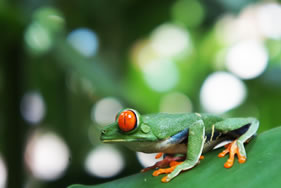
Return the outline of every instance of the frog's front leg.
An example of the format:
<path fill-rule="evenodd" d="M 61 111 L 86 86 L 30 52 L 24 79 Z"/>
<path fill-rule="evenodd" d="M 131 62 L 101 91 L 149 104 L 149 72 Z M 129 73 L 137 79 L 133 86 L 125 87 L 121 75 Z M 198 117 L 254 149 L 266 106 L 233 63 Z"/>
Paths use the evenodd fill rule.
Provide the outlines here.
<path fill-rule="evenodd" d="M 200 156 L 201 156 L 205 139 L 205 128 L 204 123 L 201 119 L 192 124 L 189 129 L 187 149 L 187 157 L 185 161 L 175 167 L 173 171 L 162 179 L 162 182 L 168 182 L 175 177 L 182 171 L 190 169 L 194 167 L 199 161 Z"/>

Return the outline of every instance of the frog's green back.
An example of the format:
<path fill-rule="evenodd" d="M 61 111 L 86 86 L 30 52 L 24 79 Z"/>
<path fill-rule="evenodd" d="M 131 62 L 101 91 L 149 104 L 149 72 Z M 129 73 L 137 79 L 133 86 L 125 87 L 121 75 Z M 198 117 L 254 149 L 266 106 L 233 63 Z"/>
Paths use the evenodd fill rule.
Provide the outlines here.
<path fill-rule="evenodd" d="M 201 114 L 202 118 L 203 122 L 204 120 L 205 130 L 205 131 L 207 135 L 210 131 L 211 133 L 212 128 L 212 124 L 213 125 L 218 122 L 224 120 L 224 118 L 222 118 L 222 117 L 210 114 Z"/>
<path fill-rule="evenodd" d="M 157 114 L 151 114 L 145 115 L 142 117 L 143 123 L 144 123 L 150 126 L 154 135 L 158 137 L 160 139 L 164 139 L 176 134 L 184 129 L 189 127 L 193 123 L 201 119 L 203 120 L 207 129 L 214 123 L 223 119 L 221 117 L 204 114 L 200 115 L 194 113 L 174 114 L 163 113 L 159 113 Z"/>

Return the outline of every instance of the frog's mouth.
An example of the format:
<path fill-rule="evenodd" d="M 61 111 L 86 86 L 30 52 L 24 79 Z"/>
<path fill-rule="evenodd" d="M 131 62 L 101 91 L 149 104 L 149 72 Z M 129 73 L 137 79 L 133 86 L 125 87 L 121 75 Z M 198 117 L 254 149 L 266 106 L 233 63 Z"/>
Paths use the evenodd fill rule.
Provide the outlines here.
<path fill-rule="evenodd" d="M 101 138 L 101 141 L 104 143 L 117 143 L 132 142 L 143 142 L 146 140 L 138 139 L 109 139 Z"/>
<path fill-rule="evenodd" d="M 127 135 L 125 134 L 123 135 L 117 131 L 111 131 L 102 130 L 101 133 L 100 138 L 101 142 L 106 143 L 120 143 L 137 142 L 152 142 L 157 140 L 157 139 L 152 133 L 150 134 L 142 134 L 142 133 L 131 135 Z"/>
<path fill-rule="evenodd" d="M 124 142 L 128 142 L 128 140 L 122 139 L 102 139 L 100 140 L 104 143 L 113 143 Z"/>

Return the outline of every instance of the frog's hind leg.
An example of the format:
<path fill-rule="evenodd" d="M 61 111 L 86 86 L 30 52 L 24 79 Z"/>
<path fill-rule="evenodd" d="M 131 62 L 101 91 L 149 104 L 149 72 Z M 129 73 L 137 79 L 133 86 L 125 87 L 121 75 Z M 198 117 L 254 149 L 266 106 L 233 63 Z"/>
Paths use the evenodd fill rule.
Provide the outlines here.
<path fill-rule="evenodd" d="M 217 130 L 229 132 L 240 135 L 242 135 L 229 144 L 225 146 L 226 149 L 217 156 L 222 157 L 224 157 L 228 152 L 229 154 L 229 158 L 225 164 L 224 165 L 225 168 L 229 168 L 233 166 L 234 158 L 235 154 L 237 154 L 239 163 L 243 163 L 246 162 L 246 152 L 244 146 L 244 142 L 245 142 L 253 136 L 254 136 L 259 126 L 259 122 L 257 119 L 253 118 L 230 118 L 223 121 L 219 122 L 214 125 Z"/>

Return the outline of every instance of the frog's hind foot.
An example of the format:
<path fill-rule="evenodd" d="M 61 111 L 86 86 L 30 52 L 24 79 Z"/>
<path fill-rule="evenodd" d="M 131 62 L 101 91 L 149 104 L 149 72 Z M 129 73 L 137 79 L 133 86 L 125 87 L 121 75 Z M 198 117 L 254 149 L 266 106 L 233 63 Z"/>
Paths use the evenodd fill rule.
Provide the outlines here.
<path fill-rule="evenodd" d="M 161 174 L 169 174 L 174 171 L 177 166 L 183 163 L 183 161 L 178 161 L 174 160 L 170 162 L 169 165 L 171 167 L 167 168 L 161 168 L 157 170 L 154 171 L 152 175 L 155 176 L 157 176 Z M 166 183 L 170 181 L 167 176 L 164 177 L 160 180 L 164 183 Z M 204 156 L 200 156 L 200 160 L 203 160 L 204 158 Z M 200 162 L 199 160 L 198 163 Z"/>
<path fill-rule="evenodd" d="M 229 158 L 226 163 L 225 161 L 224 167 L 226 168 L 230 168 L 232 167 L 234 162 L 234 157 L 236 153 L 237 155 L 239 164 L 240 163 L 245 163 L 246 161 L 246 155 L 241 154 L 241 150 L 243 154 L 245 150 L 243 144 L 238 144 L 239 140 L 235 140 L 229 144 L 225 145 L 225 148 L 227 148 L 220 153 L 219 153 L 218 157 L 222 158 L 223 157 L 227 154 L 229 153 Z"/>
<path fill-rule="evenodd" d="M 182 161 L 186 158 L 183 156 L 176 156 L 166 155 L 163 160 L 159 161 L 152 166 L 142 169 L 141 172 L 146 172 L 150 170 L 160 168 L 164 168 L 169 167 L 171 163 L 176 164 L 172 162 L 175 162 Z M 162 155 L 162 153 L 158 153 L 160 154 L 157 154 L 155 158 L 157 158 L 155 159 L 162 157 L 158 155 Z"/>

